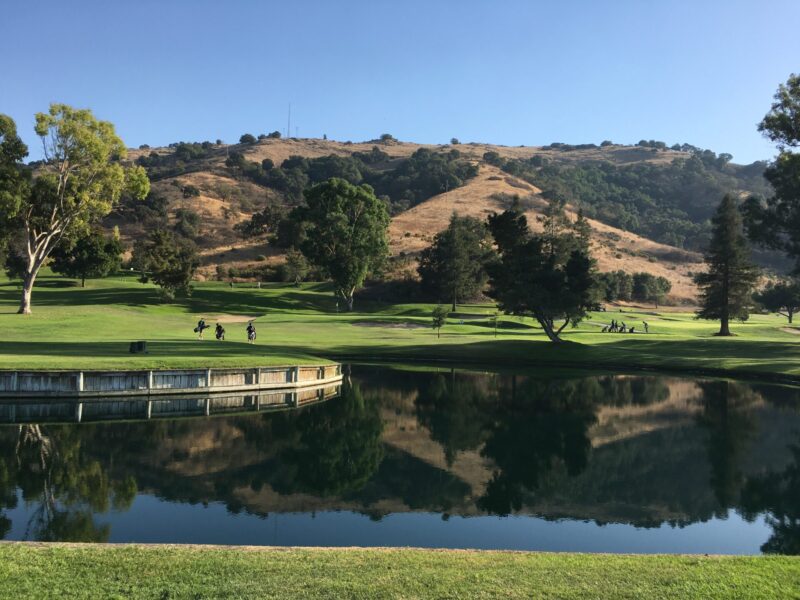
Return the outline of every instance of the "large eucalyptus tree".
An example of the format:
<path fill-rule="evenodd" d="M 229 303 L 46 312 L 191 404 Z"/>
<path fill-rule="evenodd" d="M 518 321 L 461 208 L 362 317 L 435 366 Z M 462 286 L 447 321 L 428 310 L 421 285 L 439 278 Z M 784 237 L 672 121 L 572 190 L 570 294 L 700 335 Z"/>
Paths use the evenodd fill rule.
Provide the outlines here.
<path fill-rule="evenodd" d="M 22 296 L 18 312 L 22 314 L 30 314 L 33 285 L 41 267 L 62 240 L 87 233 L 91 225 L 109 213 L 124 193 L 143 199 L 149 191 L 149 181 L 142 167 L 125 165 L 126 147 L 116 133 L 112 124 L 95 118 L 90 110 L 73 108 L 64 104 L 52 104 L 48 112 L 35 114 L 35 131 L 42 141 L 43 159 L 41 163 L 33 165 L 31 182 L 19 197 L 13 217 L 14 227 L 19 238 L 24 266 L 22 270 Z"/>

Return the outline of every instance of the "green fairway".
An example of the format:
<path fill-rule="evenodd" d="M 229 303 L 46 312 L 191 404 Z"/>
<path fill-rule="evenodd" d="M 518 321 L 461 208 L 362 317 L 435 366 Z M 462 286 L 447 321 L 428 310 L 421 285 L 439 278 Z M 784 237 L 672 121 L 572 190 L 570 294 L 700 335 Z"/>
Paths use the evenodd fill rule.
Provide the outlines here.
<path fill-rule="evenodd" d="M 532 365 L 543 364 L 582 365 L 620 369 L 640 367 L 734 372 L 741 375 L 772 374 L 800 377 L 800 336 L 785 331 L 786 319 L 773 315 L 759 315 L 733 326 L 736 338 L 715 338 L 716 323 L 695 320 L 692 314 L 629 309 L 596 313 L 576 329 L 567 329 L 563 336 L 567 343 L 555 345 L 548 341 L 532 319 L 500 318 L 496 337 L 489 317 L 494 311 L 493 305 L 462 305 L 443 329 L 440 340 L 430 326 L 431 305 L 359 302 L 354 313 L 337 313 L 334 298 L 325 284 L 305 284 L 299 288 L 284 284 L 266 284 L 260 289 L 249 283 L 232 288 L 220 282 L 197 283 L 191 299 L 160 305 L 155 288 L 126 277 L 89 281 L 84 290 L 65 278 L 42 276 L 34 292 L 34 315 L 15 315 L 19 289 L 4 279 L 0 283 L 0 368 L 80 368 L 84 369 L 249 366 L 317 362 L 319 357 L 346 359 L 444 360 L 500 365 Z M 213 326 L 218 318 L 226 320 L 227 342 L 217 342 L 209 329 L 203 342 L 191 331 L 201 316 Z M 641 329 L 643 318 L 650 324 L 650 334 L 602 334 L 600 329 L 613 318 Z M 128 341 L 149 340 L 149 355 L 128 355 Z M 247 345 L 244 330 L 247 318 L 255 318 L 259 343 Z"/>
<path fill-rule="evenodd" d="M 272 549 L 160 546 L 40 545 L 9 544 L 0 546 L 0 596 L 23 598 L 288 598 L 522 598 L 541 597 L 580 598 L 797 598 L 800 587 L 800 560 L 793 557 L 717 557 L 605 555 L 414 550 L 410 549 Z"/>

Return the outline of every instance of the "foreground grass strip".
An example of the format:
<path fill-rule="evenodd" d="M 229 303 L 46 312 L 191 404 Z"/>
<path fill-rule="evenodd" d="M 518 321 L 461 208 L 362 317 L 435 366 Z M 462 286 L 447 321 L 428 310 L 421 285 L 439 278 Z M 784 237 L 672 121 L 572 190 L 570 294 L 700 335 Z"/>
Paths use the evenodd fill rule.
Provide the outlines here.
<path fill-rule="evenodd" d="M 406 549 L 269 549 L 212 547 L 2 544 L 0 548 L 0 597 L 73 598 L 251 598 L 255 597 L 352 598 L 520 598 L 543 597 L 574 598 L 800 598 L 800 559 L 791 557 L 726 557 L 479 552 Z"/>

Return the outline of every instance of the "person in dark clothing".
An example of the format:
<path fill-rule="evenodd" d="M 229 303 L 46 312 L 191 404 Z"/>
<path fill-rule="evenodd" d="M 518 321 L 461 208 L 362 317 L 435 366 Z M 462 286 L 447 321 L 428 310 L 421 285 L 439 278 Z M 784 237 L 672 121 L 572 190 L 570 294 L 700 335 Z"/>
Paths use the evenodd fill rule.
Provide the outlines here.
<path fill-rule="evenodd" d="M 649 333 L 649 324 L 645 321 L 643 321 L 643 325 L 644 327 L 645 333 Z"/>
<path fill-rule="evenodd" d="M 202 340 L 203 338 L 204 330 L 210 327 L 206 323 L 203 317 L 198 322 L 197 326 L 194 330 L 195 333 L 198 333 L 198 339 Z"/>
<path fill-rule="evenodd" d="M 254 343 L 256 339 L 256 330 L 251 320 L 246 328 L 247 334 L 248 343 Z"/>
<path fill-rule="evenodd" d="M 217 340 L 219 340 L 224 341 L 225 337 L 225 330 L 223 326 L 219 323 L 217 323 L 215 331 L 215 336 Z"/>

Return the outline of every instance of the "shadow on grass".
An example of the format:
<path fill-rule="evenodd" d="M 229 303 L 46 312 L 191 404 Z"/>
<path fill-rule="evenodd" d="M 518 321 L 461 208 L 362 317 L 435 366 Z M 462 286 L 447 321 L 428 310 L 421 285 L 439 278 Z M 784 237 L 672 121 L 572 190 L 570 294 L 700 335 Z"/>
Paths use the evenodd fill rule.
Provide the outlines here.
<path fill-rule="evenodd" d="M 82 288 L 71 285 L 60 285 L 58 280 L 45 280 L 34 287 L 32 299 L 33 311 L 38 306 L 57 306 L 120 305 L 141 307 L 149 305 L 156 305 L 160 303 L 155 289 L 144 286 L 140 289 L 132 288 Z M 16 308 L 21 296 L 21 290 L 12 284 L 0 285 L 0 305 L 5 305 L 9 308 Z"/>
<path fill-rule="evenodd" d="M 189 340 L 164 340 L 148 341 L 149 355 L 129 355 L 127 341 L 81 342 L 0 342 L 0 362 L 5 368 L 34 369 L 89 369 L 186 368 L 283 365 L 315 362 L 315 357 L 346 361 L 388 360 L 411 363 L 440 362 L 452 364 L 466 363 L 491 367 L 501 366 L 590 369 L 609 373 L 629 371 L 641 367 L 667 371 L 704 372 L 711 375 L 786 374 L 791 374 L 800 358 L 800 346 L 790 343 L 751 341 L 742 345 L 723 340 L 712 349 L 707 341 L 670 341 L 622 340 L 599 345 L 590 345 L 570 341 L 554 344 L 543 339 L 486 339 L 467 341 L 459 334 L 444 334 L 441 339 L 426 339 L 424 343 L 397 345 L 385 344 L 380 341 L 351 343 L 346 340 L 327 346 L 300 344 L 287 346 L 275 343 L 250 345 L 245 343 Z"/>
<path fill-rule="evenodd" d="M 330 283 L 303 284 L 299 289 L 291 284 L 268 283 L 259 288 L 252 284 L 238 284 L 231 288 L 222 283 L 198 284 L 190 297 L 180 297 L 168 304 L 162 303 L 157 288 L 140 284 L 133 279 L 119 280 L 126 285 L 110 286 L 111 281 L 105 281 L 97 287 L 93 287 L 97 282 L 90 281 L 87 288 L 82 288 L 73 280 L 50 276 L 43 276 L 38 279 L 33 294 L 33 311 L 36 307 L 121 306 L 140 308 L 165 306 L 181 308 L 190 313 L 256 315 L 277 311 L 316 311 L 327 314 L 346 314 L 342 302 L 338 306 Z M 393 316 L 430 317 L 430 308 L 425 306 L 400 305 L 356 298 L 354 314 L 375 314 L 380 313 Z M 20 299 L 21 289 L 17 283 L 7 282 L 0 285 L 0 311 L 5 312 L 15 312 Z"/>
<path fill-rule="evenodd" d="M 285 364 L 291 364 L 293 359 L 308 362 L 310 356 L 295 348 L 288 348 L 273 344 L 252 344 L 226 341 L 206 340 L 162 340 L 148 341 L 148 354 L 130 354 L 128 341 L 80 342 L 0 342 L 0 356 L 12 357 L 8 363 L 20 368 L 69 368 L 70 363 L 81 364 L 84 369 L 104 369 L 103 362 L 113 363 L 118 369 L 123 362 L 125 368 L 137 368 L 137 364 L 153 363 L 176 364 L 192 364 L 213 367 L 218 364 L 230 366 L 239 359 L 251 366 L 260 358 L 278 359 Z"/>
<path fill-rule="evenodd" d="M 535 324 L 516 321 L 498 321 L 496 327 L 497 331 L 515 331 L 542 330 L 539 326 Z M 492 322 L 487 320 L 488 321 L 465 321 L 464 325 L 494 330 L 495 326 Z"/>
<path fill-rule="evenodd" d="M 49 279 L 35 286 L 33 296 L 33 310 L 37 307 L 109 306 L 146 307 L 179 307 L 195 313 L 259 314 L 271 311 L 291 311 L 309 310 L 335 313 L 335 301 L 333 297 L 307 289 L 280 289 L 280 294 L 274 290 L 250 288 L 197 287 L 189 298 L 178 298 L 172 303 L 166 304 L 161 301 L 157 290 L 150 286 L 115 288 L 83 288 L 66 285 L 69 281 Z M 0 306 L 4 306 L 8 312 L 15 311 L 20 298 L 21 291 L 13 284 L 0 285 Z"/>
<path fill-rule="evenodd" d="M 595 345 L 569 341 L 555 344 L 543 339 L 502 339 L 482 339 L 478 341 L 465 341 L 457 334 L 443 334 L 441 339 L 424 344 L 391 345 L 342 343 L 327 349 L 301 346 L 294 349 L 305 353 L 322 355 L 329 358 L 378 359 L 391 359 L 421 361 L 466 361 L 491 365 L 509 364 L 520 365 L 568 365 L 623 370 L 641 367 L 691 371 L 704 370 L 721 374 L 720 369 L 735 370 L 741 372 L 787 374 L 796 369 L 800 356 L 800 345 L 791 343 L 746 340 L 744 344 L 718 338 L 681 341 L 650 339 L 641 336 Z"/>

